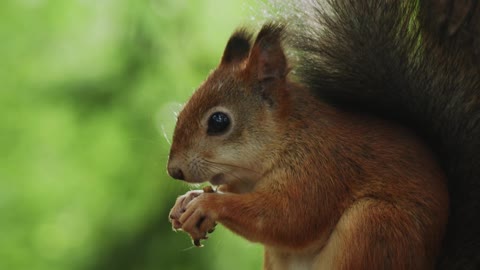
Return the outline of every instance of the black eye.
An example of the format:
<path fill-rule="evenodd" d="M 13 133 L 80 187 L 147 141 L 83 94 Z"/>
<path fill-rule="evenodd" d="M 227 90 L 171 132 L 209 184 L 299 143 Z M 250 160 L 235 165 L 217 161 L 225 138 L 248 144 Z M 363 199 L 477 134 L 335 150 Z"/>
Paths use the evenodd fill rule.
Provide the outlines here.
<path fill-rule="evenodd" d="M 210 135 L 219 135 L 227 131 L 227 130 L 230 125 L 230 120 L 227 114 L 226 114 L 222 112 L 214 112 L 210 117 L 208 121 L 208 125 L 207 134 Z"/>

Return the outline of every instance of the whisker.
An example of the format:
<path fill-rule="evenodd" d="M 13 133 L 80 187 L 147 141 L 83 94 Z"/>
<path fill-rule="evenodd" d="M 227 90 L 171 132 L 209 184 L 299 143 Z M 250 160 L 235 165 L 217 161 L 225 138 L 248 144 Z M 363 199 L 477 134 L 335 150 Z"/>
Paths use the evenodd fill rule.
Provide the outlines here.
<path fill-rule="evenodd" d="M 186 248 L 181 250 L 183 252 L 189 251 L 190 250 L 196 247 L 192 245 L 192 246 Z"/>
<path fill-rule="evenodd" d="M 162 132 L 165 139 L 169 146 L 170 145 L 171 147 L 171 143 L 170 139 L 169 139 L 164 126 L 162 123 L 161 128 Z"/>
<path fill-rule="evenodd" d="M 213 164 L 223 166 L 237 168 L 247 171 L 252 172 L 256 174 L 261 175 L 261 173 L 257 172 L 254 170 L 240 166 L 231 164 L 216 162 L 211 161 L 206 159 L 204 159 L 204 161 L 210 164 Z"/>

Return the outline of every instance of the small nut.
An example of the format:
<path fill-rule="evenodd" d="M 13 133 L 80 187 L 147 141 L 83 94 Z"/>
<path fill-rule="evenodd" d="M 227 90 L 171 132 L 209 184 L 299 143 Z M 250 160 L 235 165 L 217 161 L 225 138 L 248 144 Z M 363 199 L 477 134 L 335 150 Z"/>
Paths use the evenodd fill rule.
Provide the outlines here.
<path fill-rule="evenodd" d="M 215 191 L 212 186 L 205 186 L 204 188 L 203 186 L 203 191 L 206 193 L 215 193 Z"/>

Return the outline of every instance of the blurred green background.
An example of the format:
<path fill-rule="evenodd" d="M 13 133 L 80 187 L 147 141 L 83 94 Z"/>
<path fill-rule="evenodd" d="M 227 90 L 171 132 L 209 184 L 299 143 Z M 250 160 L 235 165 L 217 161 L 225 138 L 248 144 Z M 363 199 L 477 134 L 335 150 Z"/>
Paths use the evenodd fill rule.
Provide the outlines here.
<path fill-rule="evenodd" d="M 259 245 L 249 243 L 220 226 L 201 249 L 193 247 L 186 234 L 172 232 L 167 215 L 177 196 L 193 188 L 167 177 L 165 167 L 175 119 L 174 114 L 219 60 L 226 41 L 236 26 L 250 21 L 254 1 L 172 0 L 3 0 L 0 9 L 0 269 L 70 269 L 261 269 L 263 251 Z"/>

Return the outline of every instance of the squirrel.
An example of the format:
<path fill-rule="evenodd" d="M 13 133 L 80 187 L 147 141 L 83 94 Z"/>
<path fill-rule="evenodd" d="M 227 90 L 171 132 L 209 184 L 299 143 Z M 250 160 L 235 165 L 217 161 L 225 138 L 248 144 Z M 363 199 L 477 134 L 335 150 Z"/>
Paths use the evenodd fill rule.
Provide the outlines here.
<path fill-rule="evenodd" d="M 479 55 L 480 6 L 473 1 L 430 1 L 332 0 L 328 1 L 298 1 L 287 24 L 281 20 L 264 24 L 256 36 L 244 28 L 235 31 L 228 41 L 219 65 L 194 93 L 178 116 L 167 167 L 171 177 L 191 183 L 211 182 L 218 190 L 194 190 L 178 198 L 169 216 L 173 228 L 189 233 L 197 246 L 212 232 L 217 222 L 248 240 L 265 245 L 264 269 L 480 269 L 480 74 Z M 287 57 L 286 49 L 292 49 L 297 57 Z"/>

